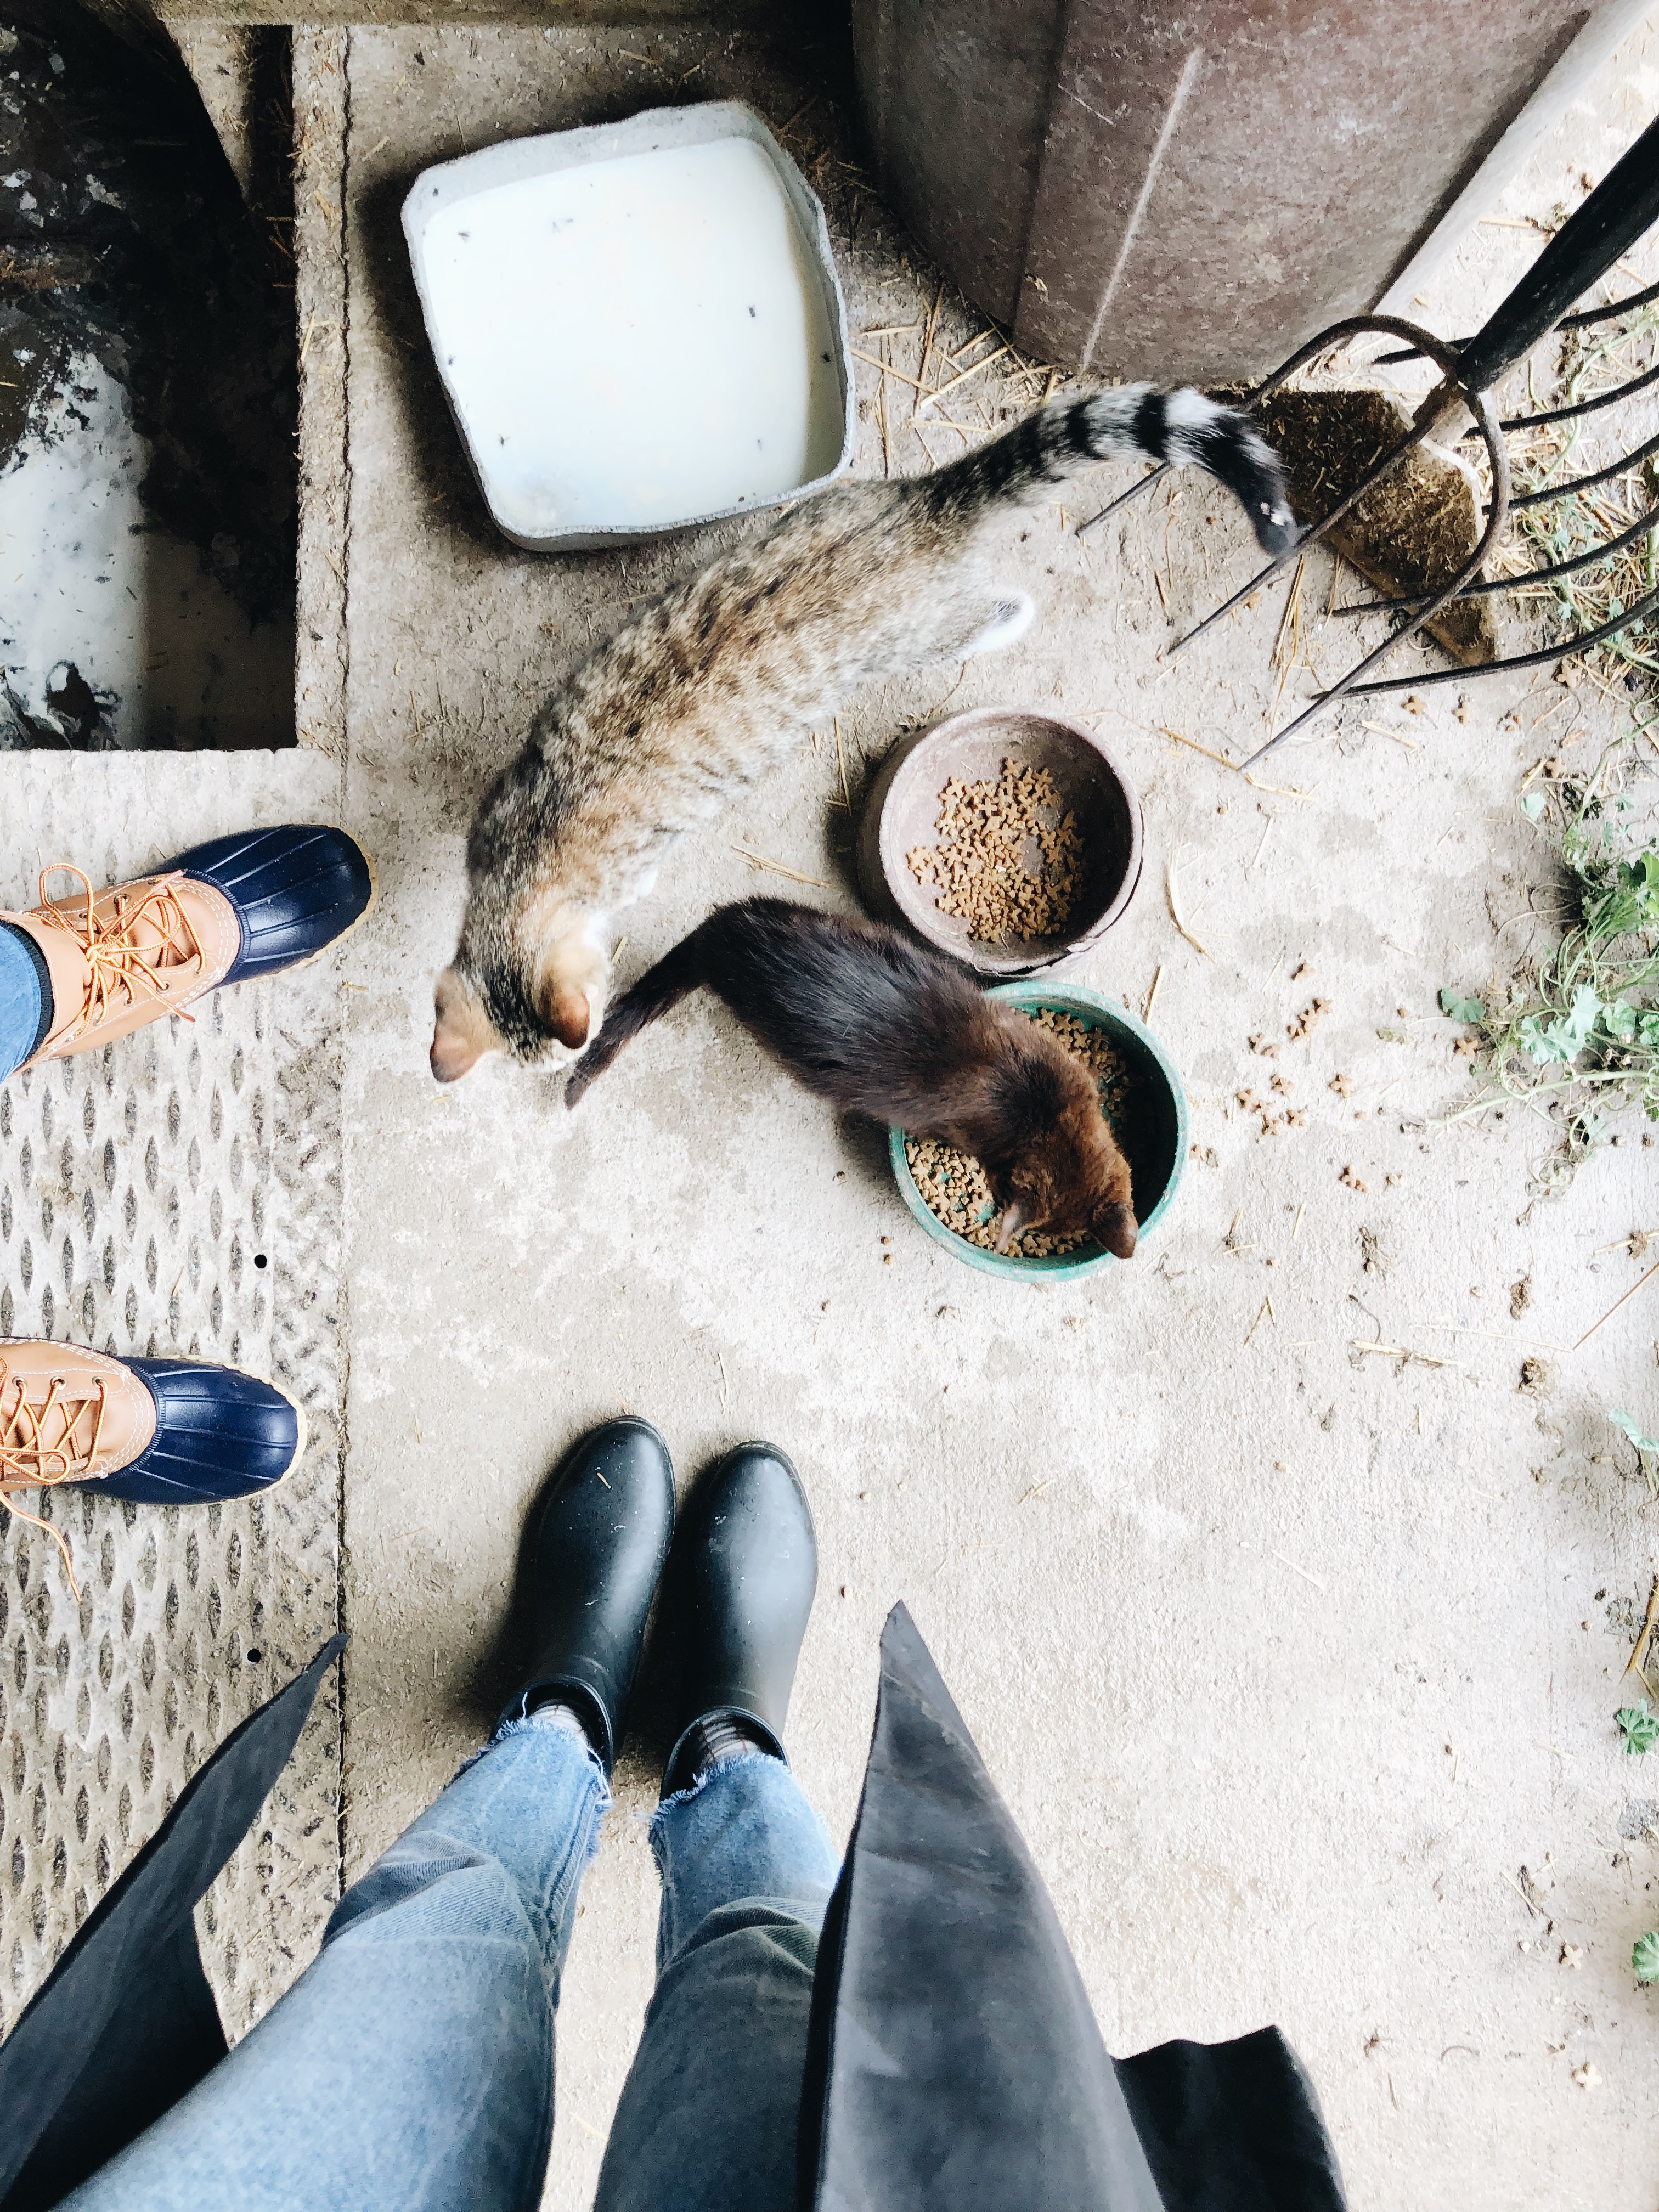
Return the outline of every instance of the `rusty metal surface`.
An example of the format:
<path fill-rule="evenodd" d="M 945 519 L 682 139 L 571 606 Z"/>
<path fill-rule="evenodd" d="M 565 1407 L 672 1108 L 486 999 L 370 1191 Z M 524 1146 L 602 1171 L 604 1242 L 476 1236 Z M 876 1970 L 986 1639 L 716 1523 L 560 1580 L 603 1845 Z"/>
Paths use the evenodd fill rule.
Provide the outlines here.
<path fill-rule="evenodd" d="M 0 1510 L 0 2034 L 11 2026 L 74 1929 L 157 1826 L 182 1784 L 222 1737 L 307 1659 L 336 1626 L 340 1365 L 337 1071 L 329 984 L 276 979 L 211 994 L 195 1012 L 0 1085 L 0 1333 L 82 1341 L 118 1353 L 177 1352 L 237 1364 L 279 1382 L 306 1407 L 311 1434 L 301 1466 L 264 1499 L 198 1508 L 149 1508 L 64 1490 L 46 1508 L 72 1546 L 82 1595 L 77 1605 L 51 1538 Z M 337 1887 L 338 1716 L 331 1677 L 277 1791 L 198 1913 L 204 1960 L 230 2033 L 247 2027 L 313 1953 Z M 283 776 L 268 756 L 192 763 L 31 757 L 6 763 L 0 793 L 8 820 L 27 819 L 45 854 L 70 850 L 113 880 L 193 836 L 247 820 L 285 818 Z M 0 859 L 0 904 L 33 901 L 32 853 Z"/>
<path fill-rule="evenodd" d="M 860 87 L 877 183 L 926 247 L 975 301 L 1001 324 L 1012 324 L 1018 306 L 1026 238 L 1060 33 L 1059 0 L 854 0 L 853 19 Z"/>
<path fill-rule="evenodd" d="M 1112 374 L 1207 383 L 1258 375 L 1328 321 L 1364 310 L 1386 289 L 1547 70 L 1605 3 L 1563 8 L 1553 0 L 1491 0 L 1479 11 L 1428 0 L 1380 9 L 1358 0 L 1204 0 L 1179 9 L 1125 0 L 1039 0 L 1006 9 L 982 0 L 853 0 L 860 82 L 879 179 L 927 248 L 1037 356 Z"/>
<path fill-rule="evenodd" d="M 1480 664 L 1385 678 L 1371 674 L 1399 644 L 1427 628 L 1465 665 L 1471 661 L 1463 631 L 1444 628 L 1448 620 L 1486 614 L 1480 597 L 1526 587 L 1606 557 L 1644 532 L 1642 520 L 1583 557 L 1501 580 L 1483 580 L 1486 556 L 1496 547 L 1512 502 L 1504 434 L 1613 409 L 1659 379 L 1659 368 L 1569 405 L 1498 420 L 1492 389 L 1552 331 L 1630 312 L 1629 302 L 1565 316 L 1659 222 L 1659 122 L 1651 123 L 1549 241 L 1472 338 L 1443 340 L 1412 321 L 1389 315 L 1358 316 L 1320 331 L 1256 389 L 1247 404 L 1281 446 L 1297 443 L 1265 404 L 1315 358 L 1340 355 L 1358 339 L 1375 335 L 1407 338 L 1408 344 L 1384 359 L 1432 361 L 1442 376 L 1390 449 L 1379 439 L 1375 459 L 1361 477 L 1299 541 L 1183 636 L 1172 653 L 1182 653 L 1284 564 L 1323 538 L 1371 576 L 1393 568 L 1389 535 L 1401 544 L 1425 527 L 1423 493 L 1395 473 L 1416 463 L 1419 449 L 1435 430 L 1466 412 L 1486 452 L 1491 471 L 1484 531 L 1468 558 L 1446 551 L 1455 575 L 1425 576 L 1435 596 L 1372 602 L 1405 615 L 1401 624 L 1243 763 L 1248 770 L 1340 699 L 1532 668 L 1610 640 L 1659 610 L 1659 591 L 1650 591 L 1601 623 L 1536 651 L 1500 659 L 1483 653 Z M 1376 393 L 1291 394 L 1310 406 L 1388 403 Z M 1514 504 L 1530 507 L 1564 497 L 1571 485 L 1533 490 Z M 1364 552 L 1343 533 L 1346 517 L 1374 534 Z M 1630 471 L 1649 450 L 1645 446 L 1601 475 Z M 1466 544 L 1474 519 L 1466 517 L 1462 534 Z"/>
<path fill-rule="evenodd" d="M 156 12 L 179 38 L 188 36 L 195 25 L 292 26 L 302 33 L 360 26 L 504 24 L 526 27 L 723 26 L 777 14 L 776 0 L 463 0 L 453 6 L 448 0 L 162 0 Z"/>

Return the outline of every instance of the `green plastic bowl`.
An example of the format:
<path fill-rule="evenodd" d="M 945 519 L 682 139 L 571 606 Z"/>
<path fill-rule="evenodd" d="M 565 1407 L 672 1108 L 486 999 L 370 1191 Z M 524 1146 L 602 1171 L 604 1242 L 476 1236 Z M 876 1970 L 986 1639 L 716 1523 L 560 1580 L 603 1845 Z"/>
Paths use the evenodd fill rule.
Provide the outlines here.
<path fill-rule="evenodd" d="M 1133 1141 L 1124 1146 L 1130 1160 L 1140 1244 L 1160 1224 L 1173 1200 L 1187 1153 L 1188 1115 L 1184 1091 L 1173 1064 L 1152 1032 L 1117 1003 L 1097 993 L 1035 978 L 996 987 L 990 994 L 1027 1010 L 1059 1010 L 1109 1031 L 1115 1043 L 1143 1080 L 1144 1121 Z M 905 1152 L 906 1133 L 895 1126 L 890 1129 L 890 1155 L 896 1182 L 908 1209 L 925 1231 L 960 1261 L 984 1273 L 1010 1279 L 1054 1283 L 1073 1281 L 1123 1263 L 1105 1249 L 1031 1259 L 985 1250 L 957 1236 L 932 1212 L 915 1183 Z"/>

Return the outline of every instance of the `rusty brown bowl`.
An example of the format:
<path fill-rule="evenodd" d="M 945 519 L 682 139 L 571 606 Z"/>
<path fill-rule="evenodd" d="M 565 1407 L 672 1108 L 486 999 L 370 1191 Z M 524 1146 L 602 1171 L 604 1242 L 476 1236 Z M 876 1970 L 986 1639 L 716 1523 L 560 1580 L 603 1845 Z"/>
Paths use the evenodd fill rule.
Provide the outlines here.
<path fill-rule="evenodd" d="M 1006 981 L 1054 969 L 1086 952 L 1126 910 L 1138 883 L 1143 858 L 1143 825 L 1139 796 L 1123 767 L 1103 741 L 1082 724 L 1030 708 L 981 708 L 954 715 L 897 741 L 872 782 L 861 818 L 857 851 L 858 876 L 866 905 L 884 919 L 899 921 L 927 942 L 982 975 Z M 970 939 L 964 920 L 938 911 L 936 887 L 919 882 L 908 866 L 908 852 L 936 842 L 940 795 L 951 778 L 995 781 L 1008 759 L 1048 770 L 1063 805 L 1076 816 L 1085 854 L 1083 884 L 1067 933 L 1061 936 L 1012 939 L 994 945 Z"/>

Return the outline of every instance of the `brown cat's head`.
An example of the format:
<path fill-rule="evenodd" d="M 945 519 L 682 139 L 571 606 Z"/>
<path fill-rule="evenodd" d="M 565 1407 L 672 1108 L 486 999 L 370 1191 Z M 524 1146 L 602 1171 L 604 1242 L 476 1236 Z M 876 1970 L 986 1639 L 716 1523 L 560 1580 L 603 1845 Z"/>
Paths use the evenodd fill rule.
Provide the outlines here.
<path fill-rule="evenodd" d="M 434 994 L 434 1030 L 429 1060 L 434 1079 L 447 1085 L 467 1073 L 485 1054 L 499 1049 L 526 1064 L 562 1066 L 576 1058 L 602 1020 L 610 970 L 610 960 L 590 916 L 565 910 L 529 945 L 523 916 L 517 927 L 495 933 L 477 925 L 470 910 L 454 962 L 439 975 Z"/>
<path fill-rule="evenodd" d="M 1047 1129 L 1028 1145 L 1003 1176 L 998 1249 L 1006 1254 L 1017 1236 L 1031 1230 L 1055 1237 L 1083 1237 L 1093 1239 L 1121 1260 L 1133 1256 L 1138 1234 L 1129 1167 L 1093 1097 L 1070 1103 Z"/>

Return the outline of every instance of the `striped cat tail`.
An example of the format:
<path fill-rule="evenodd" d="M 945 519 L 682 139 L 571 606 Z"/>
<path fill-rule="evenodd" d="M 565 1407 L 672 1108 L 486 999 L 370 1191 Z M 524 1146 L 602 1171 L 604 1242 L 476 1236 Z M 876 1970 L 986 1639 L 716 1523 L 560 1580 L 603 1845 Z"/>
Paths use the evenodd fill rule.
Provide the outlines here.
<path fill-rule="evenodd" d="M 1042 487 L 1065 480 L 1104 459 L 1128 457 L 1203 468 L 1228 487 L 1243 505 L 1261 548 L 1273 555 L 1289 549 L 1297 537 L 1281 462 L 1246 416 L 1188 387 L 1165 393 L 1142 385 L 1122 386 L 1052 403 L 988 445 L 941 471 L 931 480 L 941 505 L 962 508 L 1026 503 Z"/>

